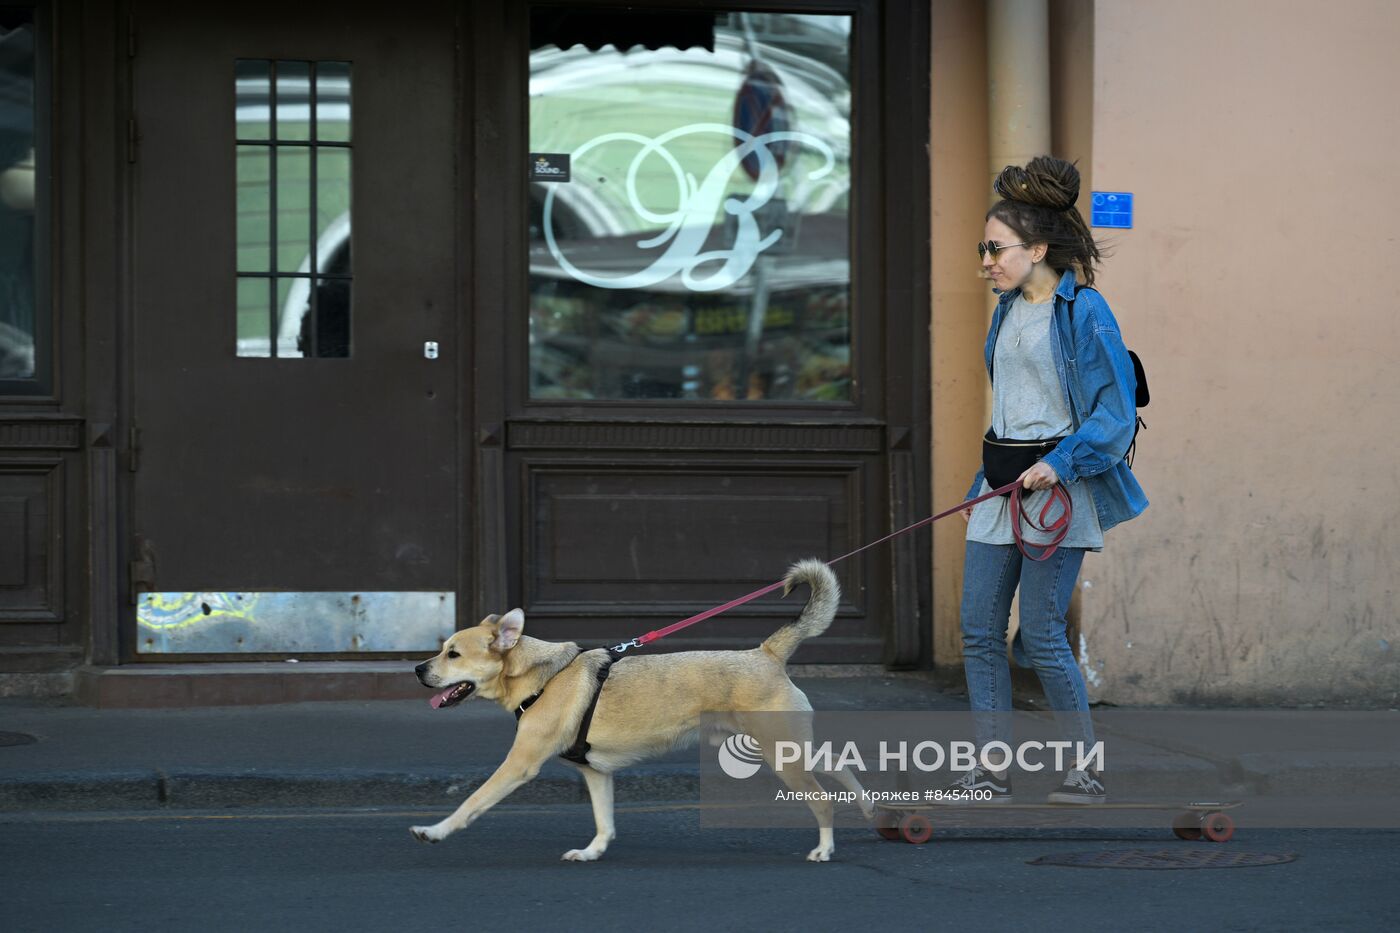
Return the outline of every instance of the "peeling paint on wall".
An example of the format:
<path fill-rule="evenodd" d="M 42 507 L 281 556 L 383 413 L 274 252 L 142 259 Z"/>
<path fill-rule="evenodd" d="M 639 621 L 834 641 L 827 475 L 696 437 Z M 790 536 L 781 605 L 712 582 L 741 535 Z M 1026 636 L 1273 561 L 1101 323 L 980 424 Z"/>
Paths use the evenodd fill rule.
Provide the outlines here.
<path fill-rule="evenodd" d="M 1090 662 L 1086 638 L 1081 630 L 1079 639 L 1078 662 L 1086 682 L 1090 688 L 1098 689 L 1102 687 L 1103 679 L 1095 665 Z M 1096 666 L 1102 669 L 1102 663 Z"/>

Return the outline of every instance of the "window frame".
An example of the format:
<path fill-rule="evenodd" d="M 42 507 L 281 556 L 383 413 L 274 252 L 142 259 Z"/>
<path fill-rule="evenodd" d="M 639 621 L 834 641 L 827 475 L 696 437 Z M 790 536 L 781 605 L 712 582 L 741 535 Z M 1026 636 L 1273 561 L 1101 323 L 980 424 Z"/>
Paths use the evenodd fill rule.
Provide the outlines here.
<path fill-rule="evenodd" d="M 237 347 L 239 323 L 235 322 L 235 356 L 241 360 L 348 360 L 354 357 L 353 181 L 354 175 L 354 137 L 343 140 L 320 138 L 318 67 L 328 64 L 346 65 L 347 81 L 353 81 L 353 61 L 280 57 L 276 58 L 240 58 L 235 60 L 235 76 L 240 62 L 262 62 L 268 65 L 269 93 L 268 138 L 262 139 L 240 137 L 235 121 L 235 186 L 237 182 L 238 158 L 245 147 L 264 148 L 268 154 L 269 253 L 266 271 L 244 271 L 235 257 L 234 287 L 236 291 L 244 280 L 266 281 L 269 294 L 268 354 L 244 353 Z M 346 152 L 350 168 L 346 181 L 352 221 L 344 242 L 352 263 L 348 272 L 322 272 L 322 258 L 318 250 L 321 240 L 335 224 L 334 220 L 325 230 L 319 229 L 319 184 L 320 154 L 326 151 Z M 279 252 L 281 232 L 279 154 L 305 150 L 308 157 L 308 234 L 310 267 L 307 272 L 282 270 Z M 309 126 L 307 139 L 281 139 L 278 134 L 278 68 L 290 64 L 306 64 L 309 76 Z M 308 315 L 312 321 L 311 352 L 285 356 L 279 352 L 282 307 L 278 297 L 282 281 L 306 283 L 308 294 Z M 326 282 L 345 282 L 347 292 L 345 353 L 316 353 L 319 288 Z M 239 249 L 237 229 L 239 218 L 235 209 L 235 251 Z M 353 109 L 353 91 L 348 105 Z"/>
<path fill-rule="evenodd" d="M 878 48 L 884 22 L 879 0 L 779 0 L 775 2 L 682 0 L 657 9 L 714 13 L 756 12 L 850 16 L 851 24 L 849 54 L 852 101 L 850 124 L 852 183 L 848 220 L 850 260 L 849 315 L 852 384 L 849 397 L 842 400 L 781 399 L 735 400 L 665 398 L 554 399 L 531 396 L 527 332 L 530 296 L 527 233 L 522 229 L 517 254 L 506 257 L 513 266 L 506 301 L 518 302 L 509 313 L 505 337 L 512 371 L 507 408 L 513 417 L 548 417 L 556 413 L 586 413 L 584 419 L 620 417 L 675 420 L 784 420 L 797 417 L 836 421 L 874 417 L 885 407 L 884 387 L 880 383 L 881 357 L 886 331 L 879 280 L 883 272 L 880 252 L 885 220 L 881 213 L 883 156 L 862 157 L 857 154 L 865 143 L 875 153 L 883 128 L 879 56 L 866 54 L 866 48 Z M 628 8 L 629 0 L 530 0 L 511 11 L 519 44 L 516 54 L 520 92 L 515 101 L 518 137 L 510 151 L 520 151 L 522 163 L 530 148 L 529 131 L 530 11 L 536 8 L 565 7 Z M 529 185 L 521 171 L 519 198 L 512 207 L 523 216 L 528 209 Z M 861 313 L 882 318 L 870 323 L 861 322 Z"/>
<path fill-rule="evenodd" d="M 8 11 L 28 10 L 32 16 L 34 31 L 34 146 L 35 196 L 33 246 L 34 254 L 33 266 L 35 367 L 32 377 L 17 379 L 0 379 L 0 399 L 11 404 L 50 404 L 58 401 L 58 363 L 55 342 L 57 327 L 55 250 L 52 243 L 54 213 L 53 180 L 56 162 L 52 145 L 54 116 L 52 88 L 54 35 L 50 1 L 33 3 L 3 3 L 0 7 Z"/>

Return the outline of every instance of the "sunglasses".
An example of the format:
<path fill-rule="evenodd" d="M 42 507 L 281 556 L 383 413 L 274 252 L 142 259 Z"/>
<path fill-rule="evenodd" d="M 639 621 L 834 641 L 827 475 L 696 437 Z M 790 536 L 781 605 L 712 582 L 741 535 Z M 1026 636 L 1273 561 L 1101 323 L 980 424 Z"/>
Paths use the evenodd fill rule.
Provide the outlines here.
<path fill-rule="evenodd" d="M 1000 244 L 995 241 L 989 241 L 985 242 L 978 242 L 977 246 L 979 258 L 984 258 L 989 253 L 994 260 L 996 260 L 1000 252 L 1004 250 L 1019 246 L 1027 246 L 1027 243 L 1008 244 L 1004 245 Z"/>

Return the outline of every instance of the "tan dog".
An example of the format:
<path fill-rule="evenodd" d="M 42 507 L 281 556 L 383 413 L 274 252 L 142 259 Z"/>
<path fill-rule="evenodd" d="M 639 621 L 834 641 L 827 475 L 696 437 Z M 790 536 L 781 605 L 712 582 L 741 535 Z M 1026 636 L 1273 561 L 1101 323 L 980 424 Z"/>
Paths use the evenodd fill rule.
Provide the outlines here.
<path fill-rule="evenodd" d="M 829 567 L 818 559 L 796 563 L 785 579 L 784 596 L 800 581 L 809 584 L 812 594 L 798 619 L 770 636 L 760 647 L 744 651 L 698 651 L 625 657 L 613 664 L 599 693 L 587 737 L 586 765 L 572 762 L 582 773 L 591 797 L 597 833 L 586 848 L 566 851 L 564 860 L 590 861 L 599 858 L 615 835 L 613 816 L 613 772 L 697 739 L 703 714 L 719 714 L 720 726 L 756 739 L 771 769 L 776 741 L 811 741 L 811 706 L 805 694 L 789 680 L 784 665 L 802 641 L 826 631 L 837 610 L 841 588 Z M 435 825 L 411 827 L 420 841 L 437 842 L 468 826 L 491 807 L 537 775 L 544 762 L 572 747 L 599 682 L 597 674 L 610 657 L 604 649 L 581 651 L 574 643 L 551 643 L 523 635 L 524 615 L 517 609 L 450 636 L 437 656 L 415 668 L 422 684 L 442 691 L 430 701 L 436 709 L 453 705 L 475 694 L 493 700 L 512 712 L 533 695 L 538 699 L 520 716 L 516 738 L 503 764 L 452 814 Z M 819 825 L 819 842 L 807 859 L 827 862 L 833 852 L 832 807 L 812 773 L 789 767 L 776 772 L 791 789 L 804 792 Z M 868 819 L 873 810 L 855 776 L 845 771 L 828 772 L 857 797 Z M 772 716 L 773 711 L 795 713 L 790 717 Z"/>

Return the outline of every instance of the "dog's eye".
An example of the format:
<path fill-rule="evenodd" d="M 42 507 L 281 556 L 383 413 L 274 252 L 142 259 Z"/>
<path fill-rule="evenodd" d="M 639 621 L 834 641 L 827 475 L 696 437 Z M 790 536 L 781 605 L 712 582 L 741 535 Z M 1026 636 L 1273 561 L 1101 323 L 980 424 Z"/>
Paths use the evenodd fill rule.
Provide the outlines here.
<path fill-rule="evenodd" d="M 447 656 L 450 658 L 456 658 L 460 657 L 459 653 L 455 650 L 451 650 L 453 651 L 449 651 Z"/>

